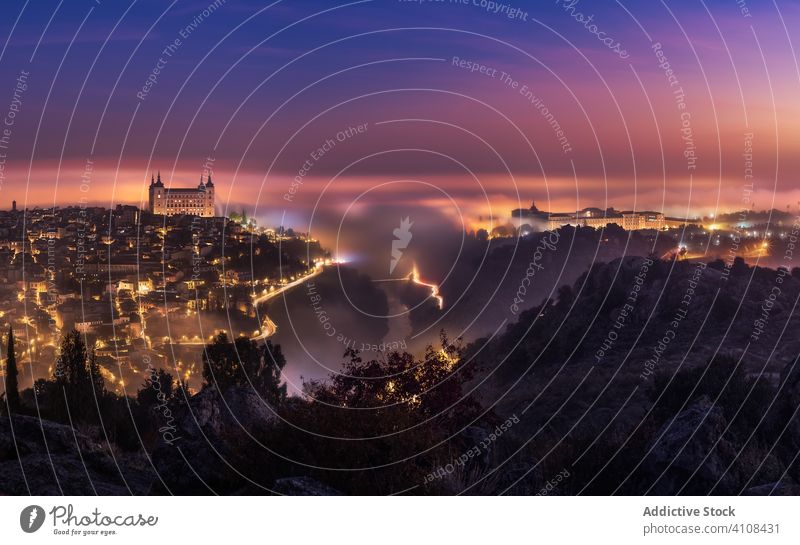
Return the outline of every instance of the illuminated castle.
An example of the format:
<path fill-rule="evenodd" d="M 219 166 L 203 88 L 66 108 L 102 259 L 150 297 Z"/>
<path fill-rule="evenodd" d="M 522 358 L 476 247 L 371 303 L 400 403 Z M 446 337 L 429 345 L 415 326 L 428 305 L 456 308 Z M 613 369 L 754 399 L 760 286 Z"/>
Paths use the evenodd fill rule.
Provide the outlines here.
<path fill-rule="evenodd" d="M 167 188 L 161 180 L 159 171 L 157 179 L 151 177 L 151 183 L 149 187 L 149 211 L 154 214 L 170 216 L 175 215 L 193 215 L 203 217 L 214 217 L 215 213 L 214 198 L 214 186 L 210 173 L 205 184 L 201 175 L 200 184 L 195 188 Z"/>
<path fill-rule="evenodd" d="M 669 227 L 680 226 L 686 223 L 686 219 L 666 218 L 663 213 L 652 211 L 618 211 L 613 208 L 602 209 L 589 207 L 576 212 L 560 213 L 552 213 L 539 210 L 534 203 L 529 209 L 516 209 L 511 212 L 512 222 L 517 229 L 525 225 L 535 230 L 554 230 L 567 225 L 586 227 L 592 227 L 598 229 L 604 228 L 610 224 L 615 224 L 629 231 L 650 229 L 663 230 Z"/>

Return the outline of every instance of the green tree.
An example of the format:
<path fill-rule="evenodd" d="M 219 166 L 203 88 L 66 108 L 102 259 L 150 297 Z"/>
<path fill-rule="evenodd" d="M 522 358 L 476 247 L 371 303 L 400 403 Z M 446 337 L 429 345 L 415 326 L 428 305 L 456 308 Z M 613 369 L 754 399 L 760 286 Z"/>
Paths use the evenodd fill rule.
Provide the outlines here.
<path fill-rule="evenodd" d="M 20 406 L 20 400 L 18 388 L 18 370 L 16 365 L 13 328 L 9 328 L 7 347 L 7 356 L 5 378 L 5 394 L 7 405 L 9 412 L 17 411 Z"/>

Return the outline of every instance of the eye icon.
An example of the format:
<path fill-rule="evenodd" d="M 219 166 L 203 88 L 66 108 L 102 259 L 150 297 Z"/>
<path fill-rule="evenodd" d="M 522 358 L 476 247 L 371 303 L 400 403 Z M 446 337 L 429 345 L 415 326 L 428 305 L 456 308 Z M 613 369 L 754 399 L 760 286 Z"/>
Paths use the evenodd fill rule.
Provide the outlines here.
<path fill-rule="evenodd" d="M 45 520 L 45 511 L 41 506 L 35 505 L 31 505 L 22 510 L 20 517 L 20 525 L 23 531 L 27 533 L 33 533 L 40 529 Z"/>

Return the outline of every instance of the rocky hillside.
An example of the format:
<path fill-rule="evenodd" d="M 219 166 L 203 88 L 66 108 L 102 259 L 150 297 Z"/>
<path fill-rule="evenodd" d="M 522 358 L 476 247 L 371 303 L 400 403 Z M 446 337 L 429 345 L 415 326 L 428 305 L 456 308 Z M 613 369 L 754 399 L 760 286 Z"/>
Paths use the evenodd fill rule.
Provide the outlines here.
<path fill-rule="evenodd" d="M 800 348 L 800 321 L 793 309 L 800 294 L 798 273 L 748 267 L 739 260 L 727 271 L 722 263 L 666 262 L 629 257 L 594 266 L 571 286 L 560 288 L 557 297 L 530 310 L 498 336 L 473 343 L 467 351 L 483 370 L 490 387 L 483 389 L 483 400 L 502 414 L 524 415 L 513 435 L 525 451 L 508 462 L 544 472 L 544 477 L 568 467 L 571 476 L 560 489 L 560 493 L 697 493 L 744 493 L 759 485 L 776 484 L 776 490 L 791 490 L 798 475 L 794 457 L 800 444 L 796 414 L 798 395 L 795 365 Z M 523 479 L 508 491 L 522 490 Z"/>

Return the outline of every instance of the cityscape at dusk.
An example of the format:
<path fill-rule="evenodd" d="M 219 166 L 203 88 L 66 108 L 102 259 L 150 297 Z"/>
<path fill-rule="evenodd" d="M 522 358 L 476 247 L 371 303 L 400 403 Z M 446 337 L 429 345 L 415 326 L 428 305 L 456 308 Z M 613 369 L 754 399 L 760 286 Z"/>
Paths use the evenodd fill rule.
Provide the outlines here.
<path fill-rule="evenodd" d="M 188 0 L 184 1 L 14 0 L 3 6 L 0 37 L 0 497 L 41 496 L 34 505 L 8 505 L 23 532 L 77 533 L 77 527 L 132 526 L 116 537 L 142 540 L 176 503 L 136 503 L 141 496 L 207 496 L 209 500 L 178 509 L 170 525 L 186 525 L 214 505 L 225 518 L 241 511 L 244 529 L 260 518 L 247 509 L 284 510 L 239 500 L 252 496 L 484 496 L 478 512 L 503 517 L 491 495 L 524 497 L 548 537 L 597 538 L 590 527 L 553 515 L 546 496 L 592 496 L 598 510 L 581 513 L 612 538 L 686 533 L 797 538 L 788 510 L 750 497 L 800 495 L 800 105 L 800 3 L 789 1 L 706 0 L 513 2 L 504 0 Z M 85 504 L 53 504 L 47 496 L 127 496 L 132 503 L 105 504 L 81 519 Z M 675 510 L 672 496 L 708 497 L 706 515 Z M 514 518 L 499 541 L 521 538 L 524 520 Z M 244 531 L 209 524 L 209 535 L 230 539 Z M 137 523 L 116 523 L 125 509 L 141 513 Z M 634 502 L 612 514 L 617 495 Z M 327 508 L 302 508 L 313 519 Z"/>

